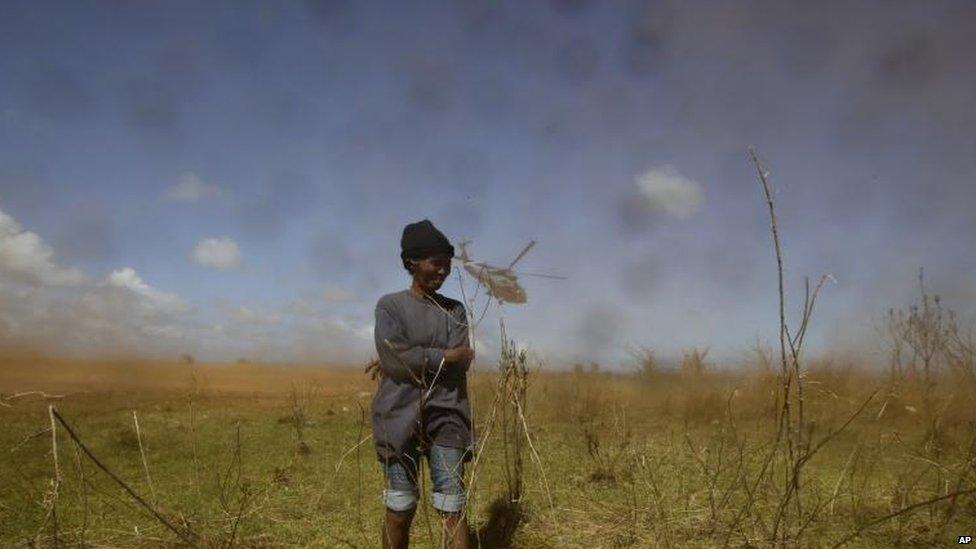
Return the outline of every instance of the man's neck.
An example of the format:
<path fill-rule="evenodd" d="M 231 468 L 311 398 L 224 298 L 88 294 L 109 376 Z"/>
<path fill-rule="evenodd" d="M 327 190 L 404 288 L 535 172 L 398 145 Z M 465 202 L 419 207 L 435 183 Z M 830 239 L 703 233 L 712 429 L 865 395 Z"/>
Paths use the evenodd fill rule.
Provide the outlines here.
<path fill-rule="evenodd" d="M 409 289 L 412 294 L 419 298 L 423 299 L 427 295 L 433 298 L 433 293 L 429 294 L 425 294 L 425 293 L 415 282 L 411 284 Z"/>

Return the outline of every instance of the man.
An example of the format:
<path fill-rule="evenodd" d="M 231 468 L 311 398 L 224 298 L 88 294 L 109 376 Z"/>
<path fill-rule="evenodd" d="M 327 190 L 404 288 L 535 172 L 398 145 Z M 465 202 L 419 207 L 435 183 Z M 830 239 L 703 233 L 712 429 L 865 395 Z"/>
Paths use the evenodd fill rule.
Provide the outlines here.
<path fill-rule="evenodd" d="M 381 380 L 372 403 L 372 427 L 377 454 L 386 474 L 387 486 L 384 491 L 385 515 L 382 528 L 382 547 L 387 548 L 408 548 L 410 528 L 417 505 L 421 455 L 427 456 L 432 486 L 432 505 L 443 517 L 445 542 L 450 547 L 468 549 L 469 530 L 463 512 L 466 501 L 463 480 L 463 463 L 470 460 L 472 438 L 466 374 L 475 354 L 468 344 L 467 320 L 463 304 L 436 293 L 450 273 L 454 249 L 448 240 L 428 219 L 404 227 L 401 242 L 401 261 L 412 278 L 411 288 L 382 296 L 377 303 L 374 336 L 380 364 Z"/>

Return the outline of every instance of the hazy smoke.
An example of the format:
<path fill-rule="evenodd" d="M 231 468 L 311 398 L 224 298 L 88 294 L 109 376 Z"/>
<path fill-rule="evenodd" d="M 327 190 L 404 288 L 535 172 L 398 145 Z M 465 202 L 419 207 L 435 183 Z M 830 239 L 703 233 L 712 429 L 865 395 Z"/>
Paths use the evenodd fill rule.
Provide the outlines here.
<path fill-rule="evenodd" d="M 377 297 L 408 283 L 397 257 L 402 225 L 429 216 L 453 239 L 472 238 L 478 260 L 504 264 L 529 237 L 540 242 L 520 268 L 569 275 L 567 282 L 522 279 L 531 298 L 526 306 L 508 308 L 515 338 L 600 360 L 623 342 L 650 345 L 673 355 L 687 345 L 711 345 L 716 361 L 761 335 L 777 336 L 776 282 L 766 206 L 745 149 L 755 145 L 772 174 L 790 304 L 802 303 L 802 276 L 835 273 L 838 283 L 825 289 L 811 326 L 809 351 L 827 350 L 843 336 L 867 347 L 873 318 L 888 307 L 911 303 L 916 269 L 924 264 L 932 285 L 964 317 L 973 310 L 976 264 L 972 249 L 976 131 L 976 71 L 972 70 L 976 23 L 976 2 L 913 3 L 878 0 L 831 5 L 765 0 L 746 2 L 489 2 L 359 3 L 346 0 L 311 1 L 272 9 L 243 5 L 230 17 L 217 5 L 116 8 L 64 3 L 51 18 L 32 3 L 11 4 L 0 20 L 0 106 L 0 197 L 3 210 L 29 230 L 3 219 L 0 243 L 0 329 L 61 344 L 63 332 L 83 347 L 129 342 L 284 358 L 300 346 L 306 356 L 333 348 L 372 350 L 360 336 Z M 246 253 L 248 269 L 204 273 L 186 257 L 203 238 L 221 234 Z M 182 298 L 189 311 L 164 310 L 134 279 L 147 287 Z M 210 251 L 210 266 L 229 269 L 241 262 L 227 245 Z M 596 301 L 623 318 L 610 335 L 588 304 Z M 105 274 L 132 266 L 127 285 L 108 284 Z M 233 182 L 233 200 L 215 200 L 224 182 Z M 212 305 L 224 298 L 234 315 Z M 296 300 L 307 310 L 284 310 Z"/>

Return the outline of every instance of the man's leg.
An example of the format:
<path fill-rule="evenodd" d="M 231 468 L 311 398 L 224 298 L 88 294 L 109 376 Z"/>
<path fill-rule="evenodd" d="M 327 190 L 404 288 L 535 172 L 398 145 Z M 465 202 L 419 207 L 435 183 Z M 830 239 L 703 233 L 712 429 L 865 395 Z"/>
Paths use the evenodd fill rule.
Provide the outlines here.
<path fill-rule="evenodd" d="M 456 549 L 469 549 L 469 540 L 470 534 L 465 512 L 463 511 L 456 513 L 441 513 L 443 521 L 443 537 L 445 547 Z"/>
<path fill-rule="evenodd" d="M 387 487 L 384 491 L 384 502 L 386 509 L 381 532 L 382 548 L 387 549 L 407 549 L 409 545 L 409 532 L 416 508 L 417 498 L 417 456 L 405 454 L 402 461 L 398 460 L 391 460 L 384 465 L 387 481 Z"/>
<path fill-rule="evenodd" d="M 435 445 L 430 448 L 428 456 L 432 485 L 433 506 L 441 514 L 444 530 L 444 546 L 455 549 L 469 549 L 469 532 L 465 510 L 466 497 L 463 480 L 463 465 L 464 449 Z"/>
<path fill-rule="evenodd" d="M 415 512 L 415 507 L 407 511 L 397 511 L 387 508 L 381 533 L 383 549 L 407 549 L 409 546 L 409 536 L 410 528 Z"/>

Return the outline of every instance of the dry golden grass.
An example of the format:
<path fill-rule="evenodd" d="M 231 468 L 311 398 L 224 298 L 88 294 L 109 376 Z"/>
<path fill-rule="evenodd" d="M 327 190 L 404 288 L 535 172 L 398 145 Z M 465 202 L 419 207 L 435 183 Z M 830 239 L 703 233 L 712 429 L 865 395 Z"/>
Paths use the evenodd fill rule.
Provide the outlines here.
<path fill-rule="evenodd" d="M 193 529 L 203 546 L 376 546 L 382 479 L 369 439 L 369 403 L 374 385 L 360 370 L 248 364 L 214 365 L 126 361 L 110 362 L 23 358 L 1 364 L 0 389 L 5 395 L 32 390 L 65 396 L 52 401 L 94 454 L 144 498 L 155 492 L 155 505 L 180 528 Z M 785 463 L 774 458 L 769 475 L 760 474 L 776 429 L 778 379 L 761 365 L 737 372 L 716 372 L 704 361 L 699 367 L 637 374 L 598 372 L 531 372 L 521 405 L 538 459 L 523 444 L 521 501 L 505 502 L 512 465 L 498 422 L 484 447 L 470 506 L 471 520 L 488 547 L 766 546 L 783 492 Z M 971 493 L 920 506 L 926 501 L 976 486 L 976 412 L 967 400 L 974 388 L 945 374 L 934 387 L 903 381 L 836 361 L 811 362 L 806 375 L 808 418 L 814 443 L 838 429 L 875 389 L 881 389 L 853 421 L 805 465 L 800 501 L 811 517 L 801 530 L 790 530 L 790 544 L 828 547 L 863 528 L 846 546 L 946 545 L 976 522 L 976 502 Z M 0 542 L 52 545 L 55 531 L 61 544 L 175 545 L 179 540 L 75 449 L 72 441 L 60 428 L 58 452 L 62 481 L 57 492 L 55 521 L 48 515 L 53 474 L 47 400 L 33 395 L 1 408 L 0 450 L 9 457 L 0 468 Z M 478 410 L 476 433 L 486 433 L 499 376 L 494 369 L 473 374 L 470 388 Z M 435 546 L 437 517 L 425 503 L 412 534 L 416 547 Z M 138 410 L 145 464 L 131 413 Z M 871 522 L 908 508 L 906 512 L 875 524 Z"/>
<path fill-rule="evenodd" d="M 154 361 L 142 359 L 84 360 L 36 355 L 0 359 L 0 391 L 8 395 L 16 392 L 37 390 L 49 392 L 162 391 L 185 391 L 197 384 L 197 390 L 226 395 L 241 394 L 278 394 L 290 391 L 292 386 L 306 383 L 321 386 L 335 392 L 346 392 L 370 387 L 359 366 L 327 365 L 316 366 L 283 364 L 229 363 L 199 363 L 191 364 L 181 361 Z"/>

